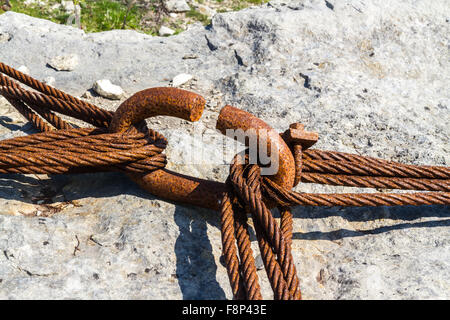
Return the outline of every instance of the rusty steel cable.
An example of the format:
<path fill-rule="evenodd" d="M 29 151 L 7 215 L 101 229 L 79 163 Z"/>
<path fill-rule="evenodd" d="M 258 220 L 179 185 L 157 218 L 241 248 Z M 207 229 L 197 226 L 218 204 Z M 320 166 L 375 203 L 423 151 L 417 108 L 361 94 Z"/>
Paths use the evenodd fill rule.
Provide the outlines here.
<path fill-rule="evenodd" d="M 244 111 L 227 105 L 221 110 L 216 128 L 223 133 L 228 129 L 254 130 L 255 139 L 261 139 L 257 130 L 264 129 L 268 134 L 267 146 L 276 145 L 279 150 L 280 169 L 274 176 L 261 176 L 259 165 L 253 164 L 232 162 L 227 182 L 223 183 L 186 176 L 165 169 L 166 159 L 163 153 L 168 141 L 157 132 L 147 128 L 145 118 L 158 115 L 168 115 L 195 122 L 201 117 L 205 104 L 203 97 L 191 92 L 174 88 L 151 88 L 137 93 L 123 103 L 115 113 L 103 109 L 47 85 L 0 62 L 0 94 L 42 133 L 0 141 L 0 173 L 69 173 L 111 171 L 123 171 L 146 190 L 162 198 L 221 211 L 222 251 L 234 298 L 239 299 L 263 299 L 250 240 L 251 217 L 265 269 L 276 299 L 301 299 L 300 283 L 292 255 L 292 243 L 293 221 L 290 207 L 295 205 L 310 206 L 378 206 L 450 204 L 450 168 L 442 166 L 417 166 L 341 152 L 319 150 L 310 148 L 318 139 L 318 133 L 305 131 L 302 124 L 294 123 L 283 134 L 278 134 L 263 121 Z M 315 194 L 294 192 L 290 189 L 300 182 L 384 189 L 420 190 L 425 192 L 403 193 L 369 193 Z M 77 129 L 56 114 L 57 113 L 82 120 L 96 127 Z M 270 209 L 278 207 L 281 216 L 279 226 Z M 37 91 L 23 89 L 17 81 Z"/>
<path fill-rule="evenodd" d="M 132 172 L 143 172 L 139 166 L 146 165 L 155 168 L 165 167 L 165 156 L 161 154 L 166 145 L 166 140 L 154 132 L 149 135 L 136 133 L 125 136 L 121 134 L 113 134 L 101 129 L 75 129 L 71 130 L 63 130 L 41 133 L 24 137 L 0 141 L 0 173 L 67 173 L 81 170 L 88 171 L 98 171 L 103 166 L 116 167 L 122 164 Z"/>
<path fill-rule="evenodd" d="M 37 92 L 33 92 L 16 87 L 0 86 L 0 94 L 7 97 L 12 97 L 16 99 L 19 99 L 30 105 L 35 105 L 40 109 L 45 108 L 69 116 L 82 120 L 97 127 L 107 128 L 112 118 L 112 112 L 103 110 L 98 108 L 91 108 L 87 109 L 84 105 L 78 104 L 68 101 L 63 100 Z"/>
<path fill-rule="evenodd" d="M 235 236 L 239 253 L 241 267 L 241 271 L 243 275 L 243 280 L 246 287 L 247 299 L 252 300 L 261 300 L 262 298 L 260 287 L 256 270 L 256 265 L 251 247 L 250 235 L 249 234 L 248 218 L 246 212 L 241 208 L 234 211 L 235 217 L 235 229 L 236 227 Z"/>
<path fill-rule="evenodd" d="M 301 193 L 288 190 L 281 188 L 277 185 L 268 179 L 264 178 L 263 185 L 264 194 L 271 199 L 273 199 L 281 205 L 286 206 L 302 205 L 303 206 L 323 206 L 327 207 L 334 206 L 351 206 L 355 207 L 370 206 L 394 206 L 417 205 L 450 205 L 450 192 L 425 192 L 403 193 L 346 193 L 332 194 L 326 193 L 322 194 L 318 193 Z"/>
<path fill-rule="evenodd" d="M 34 111 L 49 123 L 55 127 L 59 129 L 68 129 L 73 127 L 51 111 L 47 109 L 45 105 L 43 107 L 39 105 L 32 102 L 30 103 L 24 99 L 21 99 L 20 95 L 14 94 L 8 94 L 7 91 L 23 91 L 17 84 L 0 74 L 0 91 L 5 98 L 9 101 L 13 100 L 22 105 L 17 109 L 23 114 L 24 111 L 20 111 L 19 109 L 25 110 L 30 109 Z M 7 92 L 2 92 L 2 88 Z M 30 116 L 25 115 L 26 119 Z M 27 106 L 23 103 L 27 102 Z M 26 111 L 24 112 L 28 113 L 31 111 Z M 50 129 L 44 130 L 49 131 Z"/>
<path fill-rule="evenodd" d="M 301 182 L 310 183 L 326 184 L 331 185 L 368 188 L 391 189 L 417 190 L 436 191 L 450 191 L 450 179 L 437 179 L 415 178 L 380 177 L 378 176 L 359 176 L 336 174 L 322 174 L 303 172 L 301 178 Z"/>
<path fill-rule="evenodd" d="M 48 85 L 36 79 L 4 64 L 5 63 L 0 62 L 0 72 L 10 77 L 15 79 L 24 84 L 44 94 L 48 97 L 53 97 L 63 101 L 77 105 L 81 108 L 87 112 L 90 111 L 94 114 L 100 115 L 100 117 L 105 119 L 109 117 L 110 114 L 111 113 L 98 107 L 59 90 Z"/>
<path fill-rule="evenodd" d="M 244 286 L 241 274 L 240 264 L 235 243 L 235 234 L 234 213 L 233 204 L 231 198 L 233 196 L 229 189 L 223 193 L 221 216 L 221 229 L 222 247 L 223 257 L 225 262 L 228 275 L 234 299 L 239 299 L 239 300 L 248 298 L 246 289 Z M 257 276 L 256 272 L 252 274 Z"/>
<path fill-rule="evenodd" d="M 24 103 L 18 99 L 6 96 L 5 99 L 21 114 L 29 121 L 33 124 L 33 126 L 39 130 L 39 131 L 44 132 L 53 130 L 53 128 L 44 121 L 28 106 Z M 20 87 L 15 82 L 4 76 L 0 72 L 0 86 L 7 86 L 13 88 Z"/>
<path fill-rule="evenodd" d="M 300 299 L 301 295 L 298 287 L 299 283 L 290 248 L 290 240 L 286 240 L 284 234 L 281 230 L 276 221 L 262 200 L 260 185 L 261 179 L 259 175 L 259 167 L 255 165 L 250 167 L 246 179 L 243 174 L 245 170 L 243 165 L 238 165 L 235 160 L 231 165 L 230 174 L 230 179 L 237 194 L 249 209 L 252 215 L 258 240 L 262 254 L 264 264 L 273 289 L 276 293 L 275 297 L 278 299 Z"/>
<path fill-rule="evenodd" d="M 51 126 L 44 121 L 30 108 L 22 102 L 19 100 L 7 97 L 6 98 L 6 99 L 11 105 L 15 107 L 16 110 L 30 122 L 31 122 L 33 126 L 37 129 L 42 132 L 48 132 L 53 130 L 52 126 Z"/>
<path fill-rule="evenodd" d="M 422 166 L 406 165 L 398 163 L 367 163 L 352 161 L 314 160 L 303 159 L 303 172 L 330 174 L 344 174 L 360 176 L 373 176 L 388 177 L 411 178 L 449 179 L 450 179 L 450 169 L 446 167 L 430 166 Z"/>

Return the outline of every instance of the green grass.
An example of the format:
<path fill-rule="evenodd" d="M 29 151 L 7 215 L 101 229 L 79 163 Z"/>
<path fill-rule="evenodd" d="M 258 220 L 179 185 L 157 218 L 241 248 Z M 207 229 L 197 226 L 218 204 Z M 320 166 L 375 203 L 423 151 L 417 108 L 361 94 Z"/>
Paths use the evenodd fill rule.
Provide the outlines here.
<path fill-rule="evenodd" d="M 127 7 L 117 2 L 108 1 L 104 0 L 105 1 L 85 1 L 80 5 L 82 9 L 82 25 L 86 25 L 85 30 L 88 32 L 105 31 L 115 29 L 121 29 L 124 22 L 124 19 L 127 12 Z M 130 29 L 139 29 L 139 23 L 144 13 L 139 10 L 135 5 L 129 12 L 128 14 L 125 28 Z"/>
<path fill-rule="evenodd" d="M 189 17 L 194 19 L 195 20 L 199 21 L 205 25 L 208 25 L 211 21 L 211 19 L 207 16 L 197 11 L 192 7 L 191 6 L 191 10 L 187 12 L 186 13 L 186 17 Z"/>
<path fill-rule="evenodd" d="M 34 17 L 51 20 L 51 21 L 59 23 L 65 23 L 69 15 L 62 10 L 50 10 L 50 6 L 60 2 L 58 1 L 49 1 L 50 5 L 42 7 L 35 4 L 33 5 L 24 5 L 22 0 L 11 0 L 10 2 L 13 8 L 13 11 L 26 14 Z M 0 14 L 5 12 L 0 9 Z"/>
<path fill-rule="evenodd" d="M 246 8 L 253 5 L 260 5 L 269 2 L 269 0 L 246 0 L 244 1 L 238 0 L 234 1 L 231 7 L 232 12 L 233 11 L 238 11 Z"/>
<path fill-rule="evenodd" d="M 83 1 L 74 1 L 81 5 L 81 24 L 83 29 L 88 32 L 94 32 L 105 31 L 115 29 L 122 29 L 125 16 L 127 11 L 127 7 L 121 3 L 107 0 L 85 0 Z M 30 5 L 24 5 L 22 0 L 11 0 L 12 10 L 19 13 L 23 13 L 35 17 L 45 19 L 61 24 L 65 24 L 70 15 L 66 13 L 61 9 L 54 10 L 50 8 L 61 1 L 48 1 L 48 5 L 42 6 L 34 4 Z M 129 12 L 127 18 L 125 29 L 139 29 L 139 23 L 145 13 L 135 5 Z M 0 14 L 4 12 L 0 9 Z"/>
<path fill-rule="evenodd" d="M 81 28 L 87 32 L 97 32 L 115 29 L 131 29 L 154 35 L 156 35 L 158 29 L 155 25 L 160 25 L 161 22 L 155 22 L 153 26 L 148 26 L 148 24 L 141 24 L 146 14 L 145 10 L 137 6 L 133 6 L 128 13 L 125 26 L 123 26 L 124 20 L 127 13 L 127 7 L 122 1 L 100 0 L 75 0 L 74 3 L 81 5 Z M 55 4 L 59 4 L 61 0 L 49 0 L 47 5 L 40 5 L 34 4 L 28 5 L 24 5 L 22 0 L 10 0 L 12 7 L 12 11 L 29 15 L 35 17 L 45 19 L 62 24 L 66 24 L 70 15 L 62 9 L 51 9 Z M 249 6 L 262 4 L 268 2 L 268 0 L 233 0 L 229 6 L 217 10 L 218 12 L 235 11 L 240 10 Z M 207 26 L 212 21 L 209 17 L 191 8 L 191 10 L 185 13 L 185 17 L 194 21 L 198 21 Z M 176 34 L 182 31 L 179 23 L 183 17 L 181 16 L 180 21 L 173 21 L 168 25 L 176 29 Z M 214 0 L 218 3 L 224 3 L 224 0 Z M 204 0 L 198 0 L 199 3 L 204 3 Z M 149 10 L 157 10 L 155 6 Z M 0 14 L 5 12 L 0 8 Z M 0 6 L 4 1 L 0 0 Z"/>
<path fill-rule="evenodd" d="M 269 2 L 265 0 L 247 0 L 245 1 L 254 5 L 260 5 L 264 3 Z"/>

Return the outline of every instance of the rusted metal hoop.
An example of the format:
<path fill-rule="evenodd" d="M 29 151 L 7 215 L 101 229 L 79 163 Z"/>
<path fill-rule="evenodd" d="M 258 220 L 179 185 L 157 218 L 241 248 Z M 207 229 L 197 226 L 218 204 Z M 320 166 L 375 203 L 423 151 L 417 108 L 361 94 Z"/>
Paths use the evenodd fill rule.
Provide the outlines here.
<path fill-rule="evenodd" d="M 273 161 L 278 161 L 278 171 L 273 175 L 267 177 L 283 188 L 290 190 L 294 186 L 295 168 L 294 158 L 289 148 L 282 138 L 279 133 L 262 120 L 251 114 L 245 111 L 229 105 L 226 105 L 220 112 L 216 127 L 222 134 L 226 135 L 227 128 L 232 130 L 242 129 L 246 134 L 249 139 L 245 141 L 248 147 L 248 140 L 253 140 L 260 144 L 260 138 L 267 144 L 268 157 L 269 155 Z M 275 150 L 275 154 L 271 154 L 271 150 Z"/>
<path fill-rule="evenodd" d="M 176 88 L 152 88 L 138 92 L 121 104 L 114 115 L 110 127 L 110 132 L 124 132 L 131 126 L 149 117 L 161 115 L 173 116 L 194 122 L 200 119 L 206 103 L 204 98 L 194 93 Z M 189 204 L 219 211 L 222 197 L 225 187 L 224 183 L 197 178 L 181 174 L 165 169 L 159 169 L 146 174 L 127 173 L 133 181 L 152 194 L 167 200 Z M 259 129 L 264 129 L 269 133 L 267 141 L 269 150 L 272 144 L 277 146 L 279 153 L 279 168 L 278 173 L 270 178 L 276 183 L 284 188 L 291 189 L 293 185 L 295 170 L 294 160 L 291 152 L 279 134 L 263 121 L 249 113 L 231 106 L 225 106 L 220 113 L 216 128 L 223 133 L 228 129 L 241 129 L 245 131 L 252 128 L 257 135 Z"/>

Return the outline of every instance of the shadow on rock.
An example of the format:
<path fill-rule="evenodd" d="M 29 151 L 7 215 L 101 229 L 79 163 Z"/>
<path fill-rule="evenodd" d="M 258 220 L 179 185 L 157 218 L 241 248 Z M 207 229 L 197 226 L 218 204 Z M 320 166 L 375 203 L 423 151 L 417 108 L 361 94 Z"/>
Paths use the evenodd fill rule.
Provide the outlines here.
<path fill-rule="evenodd" d="M 101 173 L 72 174 L 64 175 L 52 175 L 47 178 L 40 178 L 29 175 L 11 174 L 0 174 L 0 198 L 17 200 L 30 203 L 50 204 L 56 202 L 69 201 L 92 197 L 97 198 L 111 197 L 126 194 L 148 199 L 159 199 L 142 189 L 124 174 L 115 172 Z M 423 206 L 371 207 L 296 207 L 292 210 L 294 219 L 318 219 L 337 216 L 349 221 L 371 221 L 380 219 L 402 221 L 397 224 L 364 231 L 355 231 L 344 229 L 327 232 L 294 233 L 293 239 L 308 239 L 312 240 L 321 239 L 335 240 L 347 237 L 355 237 L 370 234 L 377 234 L 397 229 L 449 226 L 449 220 L 438 220 L 423 222 L 412 222 L 421 218 L 441 218 L 450 217 L 450 207 L 443 205 Z M 208 211 L 195 207 L 196 217 L 190 216 L 194 210 L 174 204 L 178 206 L 174 215 L 181 232 L 180 238 L 187 238 L 186 243 L 196 243 L 195 237 L 204 239 L 203 243 L 208 243 L 208 248 L 191 247 L 187 244 L 180 244 L 182 249 L 179 254 L 181 271 L 194 266 L 197 260 L 201 264 L 207 261 L 211 261 L 215 273 L 215 267 L 208 238 L 206 232 L 206 222 L 219 228 L 219 214 L 202 214 L 198 212 Z M 199 248 L 210 253 L 210 258 L 199 257 Z M 190 217 L 191 221 L 185 221 L 181 218 L 182 214 Z M 184 258 L 181 252 L 186 252 L 186 257 Z M 279 216 L 275 209 L 274 215 Z M 188 282 L 185 278 L 181 283 Z"/>
<path fill-rule="evenodd" d="M 207 221 L 211 221 L 214 226 L 218 227 L 219 217 L 217 213 L 202 209 L 193 210 L 187 207 L 177 206 L 174 215 L 174 219 L 179 229 L 180 233 L 175 244 L 175 251 L 177 259 L 176 268 L 176 273 L 179 285 L 183 295 L 183 299 L 226 299 L 225 293 L 216 279 L 217 267 L 213 255 L 212 246 L 207 233 Z"/>
<path fill-rule="evenodd" d="M 341 229 L 328 232 L 320 231 L 316 231 L 293 234 L 293 239 L 316 240 L 336 240 L 351 237 L 358 237 L 373 234 L 378 234 L 396 230 L 415 228 L 426 228 L 450 226 L 450 219 L 439 219 L 428 221 L 422 221 L 412 222 L 421 218 L 443 218 L 450 217 L 450 207 L 443 205 L 429 205 L 427 206 L 404 206 L 388 207 L 384 206 L 380 207 L 328 207 L 324 208 L 314 207 L 296 207 L 293 211 L 294 218 L 318 219 L 333 216 L 339 216 L 348 221 L 356 221 L 360 222 L 365 221 L 380 220 L 378 219 L 402 221 L 400 223 L 364 230 L 355 230 Z"/>
<path fill-rule="evenodd" d="M 207 232 L 208 224 L 219 229 L 220 218 L 218 213 L 210 210 L 176 204 L 174 216 L 174 221 L 178 227 L 180 233 L 175 244 L 175 251 L 177 259 L 176 266 L 176 276 L 184 299 L 226 299 L 225 293 L 216 279 L 218 266 L 216 264 L 210 240 Z M 142 189 L 124 174 L 120 173 L 87 173 L 87 174 L 53 175 L 43 179 L 29 175 L 11 174 L 0 174 L 0 198 L 13 199 L 31 203 L 42 203 L 51 203 L 57 201 L 72 201 L 90 197 L 99 198 L 111 197 L 119 195 L 126 194 L 148 199 L 157 199 Z"/>
<path fill-rule="evenodd" d="M 446 220 L 428 221 L 424 222 L 408 223 L 402 223 L 390 226 L 385 226 L 372 229 L 368 230 L 359 230 L 359 231 L 344 229 L 336 230 L 328 232 L 319 232 L 293 233 L 293 239 L 312 240 L 329 240 L 331 241 L 351 237 L 359 237 L 361 236 L 378 234 L 395 230 L 407 229 L 412 228 L 423 228 L 442 227 L 446 227 L 450 226 L 450 219 L 444 219 Z"/>
<path fill-rule="evenodd" d="M 55 202 L 72 201 L 91 197 L 96 198 L 103 198 L 126 194 L 149 199 L 157 199 L 143 190 L 123 173 L 111 172 L 101 173 L 67 174 L 43 176 L 14 174 L 0 174 L 0 197 L 6 199 L 18 200 L 29 203 L 43 203 L 47 204 Z"/>
<path fill-rule="evenodd" d="M 29 134 L 38 133 L 39 131 L 35 129 L 31 123 L 27 122 L 26 124 L 22 125 L 18 125 L 13 123 L 13 121 L 10 117 L 4 116 L 0 116 L 0 126 L 2 126 L 6 128 L 11 131 L 20 131 L 24 133 Z"/>
<path fill-rule="evenodd" d="M 342 207 L 338 206 L 332 207 L 314 207 L 310 206 L 300 207 L 300 206 L 293 208 L 292 212 L 294 218 L 305 219 L 317 219 L 335 216 L 339 216 L 348 221 L 368 221 L 381 219 L 400 220 L 410 221 L 425 217 L 446 217 L 450 216 L 450 210 L 448 206 L 444 205 L 433 205 L 413 206 L 410 205 L 406 206 L 390 206 L 368 207 Z"/>

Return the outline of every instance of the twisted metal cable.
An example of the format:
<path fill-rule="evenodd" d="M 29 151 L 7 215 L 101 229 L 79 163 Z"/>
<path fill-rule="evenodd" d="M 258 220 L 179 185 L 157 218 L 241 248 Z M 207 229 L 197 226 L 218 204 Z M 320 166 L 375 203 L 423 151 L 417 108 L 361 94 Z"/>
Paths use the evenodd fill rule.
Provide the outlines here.
<path fill-rule="evenodd" d="M 13 154 L 25 152 L 46 152 L 48 151 L 59 152 L 80 150 L 80 154 L 89 151 L 106 152 L 120 150 L 128 150 L 139 147 L 142 147 L 150 143 L 161 150 L 166 147 L 166 140 L 148 140 L 144 134 L 130 134 L 124 135 L 119 133 L 111 134 L 104 131 L 106 130 L 88 129 L 75 129 L 71 130 L 60 130 L 57 132 L 45 133 L 41 133 L 0 141 L 0 155 L 5 154 Z"/>
<path fill-rule="evenodd" d="M 361 176 L 372 176 L 408 178 L 418 178 L 441 179 L 450 179 L 450 168 L 437 166 L 426 166 L 408 165 L 397 163 L 376 163 L 353 161 L 317 160 L 313 160 L 303 159 L 303 171 L 311 173 L 336 174 L 343 174 Z"/>
<path fill-rule="evenodd" d="M 21 114 L 29 121 L 32 123 L 35 128 L 42 132 L 45 132 L 53 130 L 48 124 L 44 121 L 29 107 L 24 103 L 18 99 L 9 96 L 5 96 L 5 99 Z M 0 86 L 6 86 L 14 88 L 20 87 L 15 82 L 4 76 L 0 72 Z"/>
<path fill-rule="evenodd" d="M 247 297 L 247 292 L 243 283 L 239 268 L 240 263 L 237 255 L 237 251 L 235 243 L 234 211 L 233 205 L 231 200 L 233 196 L 230 189 L 226 192 L 224 192 L 221 204 L 221 229 L 222 249 L 224 260 L 226 267 L 234 299 L 242 300 Z"/>
<path fill-rule="evenodd" d="M 2 141 L 0 145 L 0 173 L 32 173 L 36 171 L 40 173 L 62 173 L 73 172 L 80 168 L 91 167 L 91 171 L 99 167 L 121 167 L 126 168 L 133 172 L 141 172 L 150 168 L 162 168 L 166 163 L 166 157 L 160 154 L 166 146 L 166 139 L 152 140 L 160 135 L 150 135 L 152 139 L 147 140 L 145 134 L 130 134 L 129 136 L 121 134 L 107 134 L 87 135 L 94 132 L 105 132 L 98 130 L 74 129 L 76 130 L 61 130 L 57 132 L 43 133 Z"/>
<path fill-rule="evenodd" d="M 108 112 L 99 108 L 96 106 L 75 97 L 62 91 L 45 84 L 42 82 L 13 68 L 12 68 L 1 62 L 0 63 L 0 73 L 5 74 L 34 89 L 44 94 L 58 99 L 64 101 L 80 106 L 84 110 L 92 112 L 92 114 L 97 114 L 100 118 L 104 119 L 108 118 Z"/>
<path fill-rule="evenodd" d="M 42 132 L 48 132 L 53 130 L 53 128 L 43 121 L 36 113 L 32 111 L 29 107 L 19 100 L 8 97 L 5 97 L 8 102 L 25 118 L 30 122 L 31 122 L 33 126 Z"/>
<path fill-rule="evenodd" d="M 33 110 L 37 113 L 43 118 L 57 129 L 67 129 L 73 127 L 49 110 L 46 109 L 33 104 L 27 105 L 17 97 L 5 96 L 6 99 L 27 119 L 31 122 L 41 131 L 49 131 L 54 130 L 44 122 L 44 121 L 34 114 Z M 12 88 L 21 89 L 20 85 L 11 80 L 0 73 L 0 86 L 3 86 Z"/>
<path fill-rule="evenodd" d="M 312 160 L 335 161 L 340 161 L 359 162 L 366 163 L 385 164 L 389 164 L 394 162 L 391 161 L 367 156 L 363 156 L 349 153 L 335 151 L 312 149 L 308 149 L 303 151 L 302 155 L 305 160 Z"/>
<path fill-rule="evenodd" d="M 260 168 L 256 165 L 239 165 L 232 163 L 226 191 L 222 197 L 221 226 L 223 252 L 234 299 L 262 299 L 250 240 L 247 211 L 251 213 L 256 235 L 266 271 L 276 299 L 301 299 L 298 277 L 292 255 L 292 214 L 288 206 L 297 205 L 334 206 L 357 206 L 450 204 L 450 167 L 408 165 L 380 159 L 339 152 L 308 149 L 300 143 L 290 144 L 294 156 L 295 166 L 295 183 L 303 182 L 362 187 L 434 191 L 416 193 L 304 194 L 284 189 L 267 178 L 260 177 Z M 56 173 L 104 171 L 118 170 L 136 173 L 143 173 L 164 167 L 167 160 L 162 152 L 168 141 L 157 132 L 148 129 L 143 121 L 122 134 L 109 134 L 106 129 L 111 121 L 113 113 L 81 100 L 49 86 L 0 62 L 0 93 L 26 118 L 43 133 L 24 137 L 0 141 L 0 173 Z M 75 129 L 51 111 L 78 118 L 103 129 Z M 279 227 L 264 201 L 273 202 L 279 207 L 281 218 Z M 40 92 L 25 90 L 1 73 L 5 74 Z M 56 131 L 49 125 L 65 130 Z"/>
<path fill-rule="evenodd" d="M 88 109 L 83 105 L 74 103 L 70 101 L 67 101 L 37 92 L 33 92 L 16 87 L 4 86 L 0 86 L 0 92 L 3 96 L 12 97 L 16 99 L 19 99 L 31 105 L 35 105 L 43 109 L 47 109 L 69 116 L 82 120 L 97 127 L 107 128 L 112 118 L 113 112 L 104 110 L 97 107 Z"/>
<path fill-rule="evenodd" d="M 256 264 L 253 255 L 253 251 L 251 248 L 251 243 L 248 229 L 249 227 L 247 223 L 247 216 L 245 212 L 242 208 L 240 208 L 234 211 L 235 215 L 235 226 L 236 230 L 235 237 L 239 251 L 240 263 L 240 270 L 243 276 L 243 281 L 246 288 L 247 295 L 246 298 L 250 300 L 261 300 L 262 298 L 256 267 Z"/>
<path fill-rule="evenodd" d="M 99 131 L 99 129 L 87 128 L 80 128 L 76 129 L 66 130 L 53 131 L 38 133 L 31 135 L 21 136 L 10 139 L 0 140 L 0 151 L 10 150 L 23 147 L 41 144 L 44 144 L 60 140 L 77 138 L 86 136 L 90 135 L 94 135 L 97 133 L 106 133 L 106 130 Z"/>
<path fill-rule="evenodd" d="M 239 224 L 239 218 L 236 217 L 236 212 L 240 212 L 245 214 L 242 207 L 237 205 L 237 199 L 234 195 L 229 178 L 227 181 L 228 190 L 224 193 L 222 201 L 221 218 L 222 251 L 233 294 L 234 299 L 261 299 L 258 279 L 252 253 L 249 250 L 250 247 L 246 239 L 240 237 L 247 232 L 242 230 L 245 228 L 244 224 Z M 289 299 L 289 293 L 286 283 L 283 279 L 281 269 L 277 261 L 267 240 L 261 236 L 262 232 L 258 226 L 258 222 L 254 220 L 255 230 L 258 230 L 257 235 L 258 242 L 267 274 L 275 295 L 275 299 Z M 239 253 L 243 258 L 239 260 L 236 248 L 236 242 L 238 242 L 239 249 Z M 244 247 L 242 241 L 246 242 Z M 240 231 L 236 232 L 237 227 Z M 240 219 L 244 220 L 241 215 Z"/>
<path fill-rule="evenodd" d="M 310 183 L 314 183 L 340 186 L 361 187 L 369 188 L 392 189 L 416 190 L 437 191 L 450 191 L 450 179 L 437 179 L 415 178 L 382 177 L 374 176 L 358 176 L 339 174 L 323 174 L 304 172 L 301 177 L 301 182 Z"/>
<path fill-rule="evenodd" d="M 288 232 L 289 225 L 292 225 L 292 220 L 289 216 L 289 212 L 283 212 L 284 218 L 284 226 L 278 227 L 276 221 L 262 200 L 261 189 L 260 191 L 261 183 L 260 168 L 256 165 L 252 165 L 248 167 L 247 182 L 249 187 L 256 195 L 257 202 L 262 210 L 261 214 L 267 217 L 267 221 L 272 220 L 274 221 L 269 224 L 274 226 L 274 230 L 280 231 L 280 245 L 279 249 L 274 243 L 273 240 L 276 236 L 276 231 L 274 234 L 274 238 L 271 238 L 272 230 L 266 226 L 260 225 L 265 228 L 265 234 L 273 248 L 274 252 L 277 256 L 277 260 L 279 263 L 290 294 L 290 299 L 299 300 L 301 299 L 301 294 L 299 286 L 299 281 L 296 270 L 291 251 L 292 231 Z M 252 204 L 250 206 L 253 216 L 260 216 L 260 212 L 252 210 Z M 288 238 L 285 238 L 286 234 Z"/>
<path fill-rule="evenodd" d="M 355 207 L 370 206 L 380 206 L 429 205 L 450 205 L 450 192 L 429 192 L 401 193 L 397 194 L 393 193 L 354 193 L 326 194 L 314 193 L 316 194 L 300 193 L 283 189 L 268 179 L 263 178 L 263 192 L 267 197 L 276 201 L 281 205 L 286 206 L 294 206 L 298 205 L 307 206 L 351 206 Z"/>
<path fill-rule="evenodd" d="M 257 219 L 254 223 L 255 231 L 257 238 L 262 258 L 266 272 L 268 278 L 273 291 L 275 300 L 291 300 L 292 298 L 287 284 L 285 280 L 280 266 L 268 241 L 264 235 L 264 231 Z"/>
<path fill-rule="evenodd" d="M 367 194 L 303 194 L 284 189 L 265 177 L 261 179 L 258 165 L 253 165 L 245 169 L 234 161 L 231 165 L 229 179 L 232 183 L 236 193 L 249 209 L 252 214 L 257 237 L 265 268 L 276 299 L 301 299 L 299 284 L 291 252 L 292 232 L 292 214 L 287 206 L 304 205 L 329 206 L 335 205 L 346 206 L 412 205 L 437 204 L 450 204 L 450 192 L 429 192 L 398 194 L 375 193 Z M 308 152 L 317 158 L 313 160 L 307 156 L 303 158 L 301 146 L 294 149 L 296 170 L 303 174 L 296 174 L 296 178 L 304 182 L 309 182 L 360 187 L 392 188 L 414 190 L 449 191 L 449 179 L 441 179 L 447 177 L 448 168 L 432 166 L 424 167 L 406 165 L 402 165 L 373 158 L 368 163 L 362 163 L 363 158 L 359 156 L 336 153 Z M 269 201 L 273 201 L 280 206 L 281 224 L 279 229 L 262 200 L 263 196 Z M 356 176 L 357 173 L 366 173 L 372 176 Z M 338 174 L 319 173 L 328 171 L 323 168 Z M 318 172 L 313 172 L 318 168 L 323 170 Z"/>
<path fill-rule="evenodd" d="M 292 251 L 292 245 L 293 223 L 293 216 L 291 211 L 289 207 L 280 207 L 279 209 L 281 217 L 280 228 L 286 240 L 287 245 L 290 251 Z M 296 273 L 293 273 L 293 277 L 291 277 L 291 281 L 292 282 L 288 283 L 292 296 L 297 300 L 302 299 L 300 287 L 300 282 L 298 278 Z"/>
<path fill-rule="evenodd" d="M 262 200 L 260 189 L 260 185 L 259 166 L 249 167 L 248 173 L 244 179 L 244 167 L 237 164 L 236 158 L 231 166 L 229 180 L 233 184 L 236 194 L 249 208 L 252 215 L 259 246 L 265 267 L 267 275 L 275 295 L 275 299 L 297 299 L 302 298 L 298 286 L 299 282 L 294 265 L 289 242 L 286 242 L 281 231 L 276 222 Z M 230 255 L 229 254 L 224 246 L 224 256 Z"/>
<path fill-rule="evenodd" d="M 111 120 L 113 113 L 95 106 L 49 86 L 0 62 L 0 71 L 25 84 L 43 93 L 32 92 L 21 88 L 19 84 L 0 74 L 0 93 L 23 115 L 44 133 L 0 141 L 0 173 L 64 173 L 121 170 L 136 173 L 143 173 L 164 167 L 167 161 L 165 155 L 161 154 L 167 144 L 167 140 L 160 134 L 152 130 L 148 130 L 144 122 L 129 130 L 124 134 L 111 134 L 104 130 L 98 129 L 74 129 L 57 115 L 53 114 L 51 110 L 83 120 L 101 128 L 106 128 Z M 55 131 L 41 119 L 43 118 L 55 127 L 62 130 Z M 139 130 L 147 134 L 139 134 Z M 38 113 L 37 116 L 32 110 Z"/>

